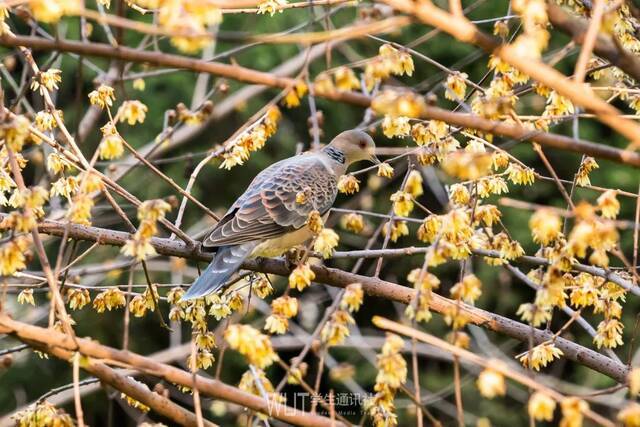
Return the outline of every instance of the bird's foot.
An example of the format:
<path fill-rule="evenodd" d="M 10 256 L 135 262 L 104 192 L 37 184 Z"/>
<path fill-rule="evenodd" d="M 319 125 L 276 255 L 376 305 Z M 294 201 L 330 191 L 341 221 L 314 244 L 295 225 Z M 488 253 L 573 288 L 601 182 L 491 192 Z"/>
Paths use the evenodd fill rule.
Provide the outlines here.
<path fill-rule="evenodd" d="M 299 246 L 295 246 L 285 253 L 285 261 L 290 269 L 296 266 L 306 259 L 309 251 L 307 247 L 301 245 Z"/>

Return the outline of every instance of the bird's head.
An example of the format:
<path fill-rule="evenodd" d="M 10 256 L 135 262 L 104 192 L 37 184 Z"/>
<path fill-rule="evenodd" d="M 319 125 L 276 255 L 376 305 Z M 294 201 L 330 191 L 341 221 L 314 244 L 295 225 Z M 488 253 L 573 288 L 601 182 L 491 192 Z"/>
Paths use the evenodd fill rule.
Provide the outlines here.
<path fill-rule="evenodd" d="M 333 139 L 329 145 L 324 148 L 324 151 L 335 160 L 348 166 L 348 165 L 361 160 L 368 160 L 374 163 L 381 163 L 375 154 L 375 143 L 370 135 L 363 131 L 354 129 L 342 132 Z"/>

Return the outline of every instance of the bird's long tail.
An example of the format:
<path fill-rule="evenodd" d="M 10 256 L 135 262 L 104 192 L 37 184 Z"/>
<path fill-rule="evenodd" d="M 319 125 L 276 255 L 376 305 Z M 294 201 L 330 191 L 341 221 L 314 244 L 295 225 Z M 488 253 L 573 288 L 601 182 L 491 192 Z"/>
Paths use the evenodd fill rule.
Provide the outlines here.
<path fill-rule="evenodd" d="M 251 253 L 256 246 L 258 242 L 248 242 L 240 245 L 225 246 L 218 248 L 215 257 L 208 266 L 188 289 L 186 293 L 182 296 L 181 301 L 202 297 L 214 292 L 219 291 L 238 269 L 242 263 Z"/>

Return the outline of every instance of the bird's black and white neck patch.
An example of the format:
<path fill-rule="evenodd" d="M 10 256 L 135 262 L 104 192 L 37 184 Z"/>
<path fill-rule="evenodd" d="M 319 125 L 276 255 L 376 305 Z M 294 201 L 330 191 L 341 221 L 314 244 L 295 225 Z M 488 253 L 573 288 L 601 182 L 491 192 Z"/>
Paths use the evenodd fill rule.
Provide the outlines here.
<path fill-rule="evenodd" d="M 339 163 L 344 164 L 345 162 L 345 156 L 343 152 L 339 150 L 334 147 L 329 146 L 324 148 L 324 150 L 327 155 L 331 158 Z"/>

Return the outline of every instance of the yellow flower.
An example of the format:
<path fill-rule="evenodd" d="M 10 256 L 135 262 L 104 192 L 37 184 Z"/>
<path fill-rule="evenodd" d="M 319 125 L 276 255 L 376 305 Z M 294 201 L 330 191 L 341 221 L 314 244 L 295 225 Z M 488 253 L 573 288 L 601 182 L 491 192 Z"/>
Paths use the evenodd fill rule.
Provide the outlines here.
<path fill-rule="evenodd" d="M 389 44 L 384 44 L 379 49 L 379 54 L 383 61 L 383 66 L 387 72 L 390 72 L 396 75 L 401 75 L 406 74 L 410 77 L 412 75 L 414 68 L 413 60 L 408 52 L 403 50 L 401 52 Z M 382 72 L 383 76 L 385 72 Z"/>
<path fill-rule="evenodd" d="M 408 193 L 415 198 L 416 198 L 423 194 L 423 179 L 421 173 L 417 170 L 412 170 L 408 176 L 405 184 L 403 190 Z"/>
<path fill-rule="evenodd" d="M 394 389 L 398 388 L 406 381 L 407 375 L 407 367 L 406 362 L 402 356 L 401 351 L 404 347 L 404 341 L 398 336 L 391 333 L 387 333 L 385 343 L 382 347 L 381 354 L 377 354 L 377 362 L 378 372 L 376 378 L 376 386 L 384 385 L 389 388 Z"/>
<path fill-rule="evenodd" d="M 562 235 L 561 230 L 562 226 L 562 222 L 559 216 L 555 212 L 550 209 L 542 208 L 544 209 L 538 209 L 531 217 L 529 221 L 529 227 L 532 232 L 534 242 L 539 243 L 546 246 L 557 239 Z"/>
<path fill-rule="evenodd" d="M 41 94 L 44 94 L 44 90 L 49 91 L 58 90 L 58 85 L 61 81 L 61 70 L 51 68 L 46 71 L 40 72 L 39 76 L 32 81 L 31 88 L 34 92 L 39 89 Z M 53 2 L 48 2 L 44 0 L 45 3 L 55 3 Z"/>
<path fill-rule="evenodd" d="M 296 288 L 299 292 L 303 290 L 310 285 L 313 279 L 315 279 L 315 273 L 311 269 L 308 264 L 305 263 L 297 266 L 290 274 L 288 279 L 290 288 Z"/>
<path fill-rule="evenodd" d="M 538 421 L 553 421 L 553 414 L 556 407 L 556 402 L 546 394 L 542 392 L 536 392 L 530 396 L 528 403 L 528 412 L 530 417 Z"/>
<path fill-rule="evenodd" d="M 283 104 L 288 108 L 294 108 L 299 106 L 300 104 L 300 100 L 295 91 L 293 90 L 289 90 L 285 96 L 283 100 Z"/>
<path fill-rule="evenodd" d="M 352 283 L 345 288 L 345 292 L 341 300 L 340 305 L 341 310 L 348 309 L 348 311 L 353 312 L 358 311 L 363 301 L 364 292 L 363 292 L 361 283 Z"/>
<path fill-rule="evenodd" d="M 543 111 L 543 116 L 560 116 L 574 114 L 575 109 L 571 101 L 567 98 L 558 94 L 556 91 L 551 91 L 547 100 L 547 105 L 544 112 Z"/>
<path fill-rule="evenodd" d="M 581 427 L 582 425 L 584 412 L 589 409 L 588 403 L 576 397 L 567 397 L 561 401 L 562 418 L 560 423 L 560 427 Z"/>
<path fill-rule="evenodd" d="M 314 80 L 314 84 L 313 86 L 314 92 L 320 95 L 324 95 L 329 94 L 335 91 L 335 87 L 334 86 L 333 81 L 330 76 L 325 72 L 321 72 L 323 73 L 318 74 Z"/>
<path fill-rule="evenodd" d="M 338 90 L 343 91 L 350 91 L 356 89 L 360 89 L 361 85 L 359 80 L 352 69 L 344 66 L 340 66 L 335 72 L 334 77 L 336 86 Z"/>
<path fill-rule="evenodd" d="M 349 335 L 348 324 L 354 324 L 355 322 L 349 313 L 344 310 L 336 310 L 331 316 L 329 320 L 323 327 L 320 335 L 321 341 L 329 346 L 338 345 L 342 343 Z"/>
<path fill-rule="evenodd" d="M 28 247 L 28 239 L 22 236 L 13 239 L 10 241 L 0 246 L 0 274 L 4 276 L 12 276 L 16 271 L 26 269 L 26 262 L 25 253 Z"/>
<path fill-rule="evenodd" d="M 274 290 L 270 282 L 266 276 L 261 274 L 256 277 L 251 283 L 252 290 L 258 297 L 263 299 L 270 295 Z"/>
<path fill-rule="evenodd" d="M 84 172 L 79 175 L 79 179 L 82 183 L 82 189 L 84 192 L 91 193 L 96 191 L 100 191 L 104 188 L 104 184 L 101 177 L 95 173 L 91 172 Z"/>
<path fill-rule="evenodd" d="M 438 159 L 441 159 L 443 170 L 449 175 L 464 180 L 476 180 L 490 173 L 491 163 L 491 156 L 487 153 L 475 153 L 462 150 L 452 151 L 445 149 L 443 154 L 438 155 Z M 458 141 L 453 140 L 456 146 Z"/>
<path fill-rule="evenodd" d="M 362 215 L 354 213 L 350 213 L 345 215 L 341 219 L 341 224 L 343 228 L 354 233 L 358 234 L 362 232 L 364 228 L 364 220 Z"/>
<path fill-rule="evenodd" d="M 397 216 L 404 217 L 409 216 L 414 207 L 414 205 L 411 194 L 403 191 L 399 191 L 391 195 L 391 200 L 393 203 L 393 208 L 394 212 Z"/>
<path fill-rule="evenodd" d="M 508 174 L 508 179 L 515 184 L 520 185 L 531 185 L 535 180 L 535 175 L 533 169 L 526 167 L 524 167 L 517 163 L 510 163 L 509 166 L 505 172 Z"/>
<path fill-rule="evenodd" d="M 284 403 L 284 396 L 274 393 L 274 388 L 262 369 L 247 371 L 242 375 L 238 388 L 244 391 L 263 398 L 264 394 L 266 393 L 268 399 L 275 402 L 280 403 Z"/>
<path fill-rule="evenodd" d="M 72 194 L 76 192 L 79 187 L 78 178 L 74 176 L 70 176 L 66 178 L 63 177 L 54 182 L 51 187 L 50 194 L 52 197 L 57 195 L 66 197 L 66 198 L 70 199 Z"/>
<path fill-rule="evenodd" d="M 289 322 L 287 318 L 281 315 L 271 314 L 265 319 L 265 323 L 264 330 L 271 334 L 284 334 L 288 329 Z"/>
<path fill-rule="evenodd" d="M 601 211 L 602 217 L 611 219 L 615 219 L 619 212 L 620 208 L 620 204 L 616 197 L 618 192 L 614 190 L 606 190 L 602 195 L 598 197 L 597 202 L 599 207 Z"/>
<path fill-rule="evenodd" d="M 462 206 L 468 204 L 470 200 L 470 194 L 466 186 L 461 184 L 453 184 L 449 189 L 449 195 L 450 199 L 454 204 Z"/>
<path fill-rule="evenodd" d="M 105 137 L 102 141 L 99 147 L 99 157 L 102 159 L 109 160 L 116 159 L 122 156 L 124 149 L 123 141 L 119 134 L 113 134 Z"/>
<path fill-rule="evenodd" d="M 246 148 L 239 146 L 235 146 L 230 152 L 226 152 L 222 155 L 224 159 L 220 166 L 221 169 L 229 170 L 238 165 L 243 165 L 244 161 L 248 156 Z"/>
<path fill-rule="evenodd" d="M 509 157 L 507 153 L 503 151 L 496 151 L 492 153 L 492 166 L 494 170 L 498 171 L 499 169 L 506 168 L 509 164 Z"/>
<path fill-rule="evenodd" d="M 211 350 L 216 346 L 215 340 L 215 336 L 213 332 L 206 332 L 204 333 L 200 333 L 196 334 L 195 341 L 197 348 L 201 350 Z"/>
<path fill-rule="evenodd" d="M 66 295 L 69 306 L 72 310 L 76 310 L 81 309 L 89 303 L 91 302 L 89 291 L 86 289 L 71 288 L 67 291 Z"/>
<path fill-rule="evenodd" d="M 191 355 L 187 355 L 186 362 L 187 368 L 192 371 L 196 371 L 198 369 L 206 369 L 210 368 L 215 360 L 215 358 L 212 353 L 208 350 L 198 350 L 195 355 L 195 368 L 193 365 L 193 361 Z"/>
<path fill-rule="evenodd" d="M 464 276 L 463 280 L 454 285 L 450 290 L 452 298 L 457 299 L 461 299 L 466 302 L 471 304 L 475 302 L 479 298 L 482 293 L 481 288 L 482 284 L 478 278 L 472 274 Z"/>
<path fill-rule="evenodd" d="M 218 320 L 228 317 L 232 313 L 231 302 L 227 295 L 219 295 L 214 293 L 207 296 L 205 298 L 206 303 L 210 305 L 209 314 L 213 316 Z"/>
<path fill-rule="evenodd" d="M 409 234 L 409 231 L 407 226 L 406 221 L 395 221 L 391 222 L 387 222 L 384 226 L 383 229 L 383 235 L 387 235 L 390 231 L 390 238 L 392 242 L 396 242 L 401 236 L 405 236 Z"/>
<path fill-rule="evenodd" d="M 529 367 L 539 372 L 540 367 L 546 367 L 548 363 L 552 362 L 555 359 L 563 356 L 563 352 L 552 343 L 543 343 L 534 347 L 519 358 L 519 360 L 525 367 Z"/>
<path fill-rule="evenodd" d="M 622 409 L 617 415 L 617 419 L 623 423 L 625 427 L 640 427 L 640 404 L 634 402 L 629 404 Z"/>
<path fill-rule="evenodd" d="M 338 190 L 342 193 L 349 194 L 353 194 L 359 191 L 359 185 L 360 181 L 356 177 L 352 175 L 342 175 L 339 179 L 337 185 Z"/>
<path fill-rule="evenodd" d="M 497 396 L 504 396 L 506 392 L 506 383 L 503 375 L 495 370 L 487 368 L 481 372 L 476 383 L 481 395 L 489 399 L 491 399 Z"/>
<path fill-rule="evenodd" d="M 457 305 L 450 305 L 445 308 L 442 314 L 443 314 L 445 323 L 449 326 L 454 330 L 458 330 L 464 328 L 470 320 L 466 312 Z"/>
<path fill-rule="evenodd" d="M 486 198 L 494 194 L 499 195 L 504 193 L 508 193 L 508 187 L 506 181 L 502 177 L 496 176 L 492 176 L 485 178 L 481 179 L 478 183 L 477 188 L 478 195 L 482 198 Z"/>
<path fill-rule="evenodd" d="M 604 347 L 607 348 L 613 348 L 623 344 L 622 335 L 622 331 L 625 325 L 617 319 L 613 318 L 614 319 L 605 320 L 599 323 L 596 335 L 594 338 L 594 342 L 598 348 Z"/>
<path fill-rule="evenodd" d="M 339 241 L 339 236 L 332 229 L 324 228 L 317 236 L 314 242 L 313 248 L 315 252 L 319 252 L 325 259 L 331 257 L 332 254 Z"/>
<path fill-rule="evenodd" d="M 577 278 L 575 282 L 577 286 L 571 293 L 570 297 L 572 305 L 578 308 L 595 305 L 599 299 L 599 292 L 593 277 L 585 273 L 581 273 Z"/>
<path fill-rule="evenodd" d="M 17 302 L 20 304 L 29 304 L 33 306 L 35 306 L 35 302 L 33 294 L 33 289 L 29 288 L 25 289 L 20 292 L 17 298 Z"/>
<path fill-rule="evenodd" d="M 88 96 L 91 104 L 103 108 L 112 106 L 115 99 L 114 89 L 112 87 L 102 84 L 95 90 L 90 92 Z"/>
<path fill-rule="evenodd" d="M 137 100 L 131 100 L 123 102 L 119 109 L 118 114 L 120 122 L 127 121 L 129 125 L 133 125 L 137 123 L 137 122 L 142 123 L 144 122 L 148 109 L 146 105 L 141 102 Z"/>
<path fill-rule="evenodd" d="M 36 126 L 39 130 L 43 132 L 51 130 L 58 125 L 57 124 L 54 117 L 51 113 L 43 111 L 39 111 L 35 117 L 35 122 Z"/>
<path fill-rule="evenodd" d="M 297 204 L 306 204 L 307 200 L 307 197 L 305 192 L 303 191 L 297 192 L 295 200 Z"/>
<path fill-rule="evenodd" d="M 437 235 L 440 230 L 442 224 L 440 219 L 438 215 L 431 215 L 426 217 L 423 222 L 418 229 L 417 236 L 419 240 L 426 243 L 430 243 L 434 241 Z"/>
<path fill-rule="evenodd" d="M 301 384 L 302 378 L 306 375 L 308 368 L 308 364 L 303 362 L 296 367 L 292 367 L 291 371 L 287 378 L 287 384 L 297 385 Z"/>
<path fill-rule="evenodd" d="M 237 351 L 247 358 L 250 363 L 261 369 L 263 369 L 271 365 L 274 361 L 278 360 L 278 356 L 274 351 L 269 337 L 261 333 L 256 329 L 248 325 L 236 324 L 228 326 L 224 333 L 224 338 L 232 349 Z"/>
<path fill-rule="evenodd" d="M 272 313 L 278 315 L 282 316 L 286 318 L 291 318 L 297 315 L 298 311 L 298 303 L 297 299 L 292 297 L 286 296 L 282 296 L 272 301 Z"/>
<path fill-rule="evenodd" d="M 72 164 L 67 160 L 56 152 L 53 152 L 48 155 L 47 160 L 47 169 L 55 174 L 69 170 L 73 168 L 73 164 Z M 5 186 L 0 184 L 0 189 L 6 192 Z M 9 181 L 9 185 L 14 186 L 13 180 Z"/>
<path fill-rule="evenodd" d="M 0 129 L 0 137 L 4 137 L 5 140 L 10 149 L 16 153 L 18 153 L 22 150 L 23 146 L 27 141 L 27 139 L 30 135 L 30 129 L 29 131 L 30 121 L 24 115 L 17 115 L 2 129 Z M 24 168 L 23 164 L 19 167 Z M 21 161 L 25 164 L 24 160 Z"/>
<path fill-rule="evenodd" d="M 123 292 L 116 288 L 110 288 L 96 295 L 93 302 L 93 307 L 98 313 L 102 313 L 106 310 L 112 311 L 110 310 L 115 309 L 126 306 L 126 300 Z"/>
<path fill-rule="evenodd" d="M 409 135 L 411 131 L 411 126 L 409 122 L 409 117 L 401 116 L 395 117 L 397 116 L 386 115 L 383 120 L 382 124 L 383 134 L 389 138 L 397 137 L 401 138 Z"/>
<path fill-rule="evenodd" d="M 392 166 L 387 163 L 382 163 L 378 166 L 377 175 L 381 177 L 389 178 L 393 177 L 394 173 L 394 170 Z"/>
<path fill-rule="evenodd" d="M 132 84 L 133 89 L 140 91 L 144 91 L 146 85 L 144 79 L 140 78 L 138 78 L 134 80 Z"/>
<path fill-rule="evenodd" d="M 425 292 L 430 291 L 439 287 L 440 283 L 439 279 L 434 275 L 430 273 L 419 268 L 411 270 L 407 277 L 407 281 L 413 284 L 415 290 L 421 292 Z"/>
<path fill-rule="evenodd" d="M 532 326 L 537 327 L 544 323 L 548 322 L 552 316 L 552 311 L 550 307 L 540 307 L 535 304 L 526 303 L 521 305 L 518 309 L 516 314 L 520 316 L 523 321 L 529 322 Z"/>
<path fill-rule="evenodd" d="M 317 235 L 322 231 L 324 227 L 324 223 L 318 211 L 314 210 L 309 213 L 306 223 L 311 232 Z"/>
<path fill-rule="evenodd" d="M 87 194 L 82 193 L 77 195 L 73 198 L 68 210 L 66 217 L 72 222 L 78 224 L 86 225 L 90 225 L 91 211 L 94 205 L 93 199 Z"/>
<path fill-rule="evenodd" d="M 56 408 L 54 405 L 45 400 L 36 404 L 22 411 L 18 412 L 14 417 L 16 425 L 21 426 L 44 426 L 69 427 L 75 426 L 75 423 L 73 419 L 61 409 Z"/>
<path fill-rule="evenodd" d="M 270 16 L 275 16 L 273 15 L 277 12 L 283 13 L 283 9 L 280 7 L 287 4 L 287 0 L 261 0 L 258 4 L 258 14 L 270 14 Z"/>
<path fill-rule="evenodd" d="M 467 349 L 470 347 L 470 337 L 467 333 L 460 331 L 454 331 L 446 335 L 446 340 L 457 347 Z"/>
<path fill-rule="evenodd" d="M 143 296 L 141 295 L 137 295 L 131 299 L 128 306 L 129 310 L 134 316 L 139 318 L 144 317 L 148 309 L 149 309 Z"/>
<path fill-rule="evenodd" d="M 593 157 L 587 156 L 582 162 L 576 174 L 576 184 L 580 186 L 587 186 L 591 185 L 589 176 L 590 172 L 600 167 L 599 166 L 596 161 Z"/>
<path fill-rule="evenodd" d="M 171 210 L 171 205 L 161 199 L 153 199 L 151 200 L 147 200 L 141 203 L 137 211 L 137 215 L 138 219 L 142 220 L 146 219 L 156 221 L 160 219 L 165 217 L 165 214 Z"/>
<path fill-rule="evenodd" d="M 485 226 L 490 227 L 495 223 L 499 222 L 501 217 L 501 213 L 495 205 L 481 205 L 476 207 L 474 215 L 474 224 L 481 222 L 484 223 Z"/>
<path fill-rule="evenodd" d="M 458 72 L 449 75 L 446 81 L 446 85 L 445 98 L 454 101 L 460 101 L 464 100 L 465 95 L 466 91 L 466 80 L 469 76 L 465 73 L 458 73 Z"/>
<path fill-rule="evenodd" d="M 145 413 L 150 411 L 150 407 L 147 406 L 133 398 L 124 393 L 121 393 L 120 397 L 130 406 L 137 409 L 142 412 Z M 136 383 L 140 386 L 146 389 L 147 393 L 151 393 L 147 385 L 136 380 L 131 377 L 127 377 Z"/>

